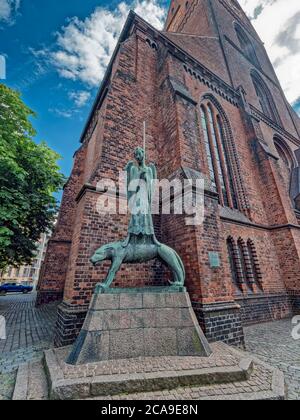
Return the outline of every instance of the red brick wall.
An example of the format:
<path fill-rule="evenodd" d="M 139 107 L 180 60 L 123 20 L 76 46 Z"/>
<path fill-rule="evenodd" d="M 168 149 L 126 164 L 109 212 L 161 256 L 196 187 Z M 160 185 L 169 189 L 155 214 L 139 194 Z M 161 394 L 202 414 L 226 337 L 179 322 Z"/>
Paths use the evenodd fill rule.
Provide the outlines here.
<path fill-rule="evenodd" d="M 208 6 L 209 6 L 208 0 L 191 0 L 187 2 L 186 0 L 172 0 L 165 28 L 171 32 L 179 32 L 191 34 L 196 34 L 204 36 L 215 36 L 216 34 L 213 24 L 211 12 Z M 188 2 L 188 7 L 185 6 Z"/>
<path fill-rule="evenodd" d="M 94 269 L 88 259 L 100 245 L 126 238 L 128 216 L 116 215 L 100 216 L 96 209 L 96 201 L 100 194 L 89 189 L 75 202 L 75 196 L 85 183 L 95 185 L 102 178 L 118 179 L 118 174 L 132 158 L 134 148 L 142 145 L 142 123 L 147 120 L 147 160 L 156 162 L 160 179 L 169 177 L 183 167 L 189 167 L 208 176 L 208 168 L 200 119 L 200 104 L 205 95 L 210 94 L 226 116 L 230 133 L 232 167 L 241 211 L 235 213 L 236 221 L 220 217 L 220 209 L 215 195 L 206 190 L 204 225 L 197 227 L 187 227 L 182 216 L 166 215 L 155 218 L 157 231 L 162 241 L 175 248 L 182 257 L 187 271 L 187 285 L 193 302 L 203 304 L 233 301 L 236 297 L 231 277 L 226 244 L 228 236 L 246 241 L 250 238 L 255 243 L 262 275 L 265 296 L 276 293 L 285 294 L 287 290 L 300 293 L 298 280 L 300 240 L 299 230 L 289 228 L 276 229 L 276 225 L 298 224 L 288 194 L 286 179 L 281 176 L 281 165 L 259 143 L 250 118 L 242 106 L 238 107 L 228 97 L 229 86 L 224 87 L 224 81 L 229 84 L 230 80 L 221 45 L 213 53 L 210 46 L 218 40 L 192 42 L 190 37 L 171 35 L 173 42 L 188 51 L 220 77 L 215 79 L 218 89 L 212 87 L 213 82 L 205 83 L 184 70 L 184 57 L 178 58 L 178 52 L 166 47 L 167 40 L 161 41 L 148 31 L 144 23 L 140 23 L 121 46 L 114 65 L 107 96 L 97 112 L 98 123 L 91 137 L 86 137 L 76 162 L 69 186 L 65 191 L 57 232 L 63 232 L 65 225 L 70 247 L 70 258 L 65 257 L 64 273 L 57 277 L 51 274 L 54 252 L 49 250 L 40 288 L 62 290 L 66 274 L 64 302 L 75 306 L 88 305 L 94 285 L 105 278 L 108 268 L 108 263 Z M 122 266 L 113 286 L 133 286 L 165 283 L 170 274 L 155 262 L 136 266 Z M 259 107 L 250 76 L 251 65 L 223 40 L 235 87 L 242 83 L 247 94 L 245 99 Z M 184 30 L 198 30 L 215 37 L 217 32 L 211 9 L 206 9 L 208 2 L 203 0 L 193 16 L 188 20 Z M 234 17 L 215 0 L 216 19 L 221 33 L 237 41 L 232 25 Z M 295 136 L 295 131 L 281 93 L 273 83 L 265 79 L 272 93 L 286 130 Z M 273 138 L 278 133 L 275 127 L 261 120 L 260 125 L 262 140 L 276 156 Z M 265 72 L 275 80 L 261 45 L 257 50 Z M 209 251 L 220 253 L 220 268 L 210 268 Z M 174 81 L 185 90 L 191 98 L 179 96 L 174 89 Z M 297 148 L 290 135 L 280 130 L 280 135 L 287 139 L 292 151 Z M 148 37 L 157 42 L 157 49 L 152 47 L 146 41 Z"/>
<path fill-rule="evenodd" d="M 142 38 L 133 35 L 122 47 L 118 59 L 119 65 L 115 72 L 107 98 L 107 104 L 102 105 L 100 112 L 101 119 L 88 144 L 85 171 L 85 182 L 95 185 L 101 178 L 110 178 L 117 181 L 120 170 L 124 170 L 126 163 L 133 158 L 133 152 L 134 148 L 143 144 L 142 135 L 143 120 L 147 120 L 147 150 L 148 160 L 158 162 L 156 146 L 157 138 L 157 109 L 153 104 L 157 100 L 155 95 L 156 77 L 156 54 Z M 109 264 L 107 263 L 97 269 L 93 269 L 89 259 L 98 247 L 105 244 L 126 238 L 129 216 L 112 215 L 105 217 L 99 216 L 96 209 L 96 201 L 99 197 L 97 193 L 88 191 L 77 204 L 76 217 L 72 242 L 70 261 L 68 269 L 64 299 L 70 303 L 80 305 L 88 302 L 95 284 L 104 280 L 108 270 Z M 117 277 L 114 286 L 135 286 L 151 284 L 161 284 L 162 275 L 161 264 L 157 262 L 135 266 L 123 266 Z M 95 150 L 97 150 L 97 157 L 95 160 Z"/>
<path fill-rule="evenodd" d="M 65 186 L 59 214 L 56 226 L 47 248 L 46 256 L 41 269 L 39 281 L 37 289 L 38 294 L 37 305 L 50 302 L 49 301 L 61 299 L 64 291 L 68 263 L 71 244 L 74 226 L 76 210 L 76 197 L 82 187 L 83 179 L 83 172 L 85 161 L 86 151 L 86 147 L 82 147 L 75 153 L 73 170 L 70 177 Z"/>
<path fill-rule="evenodd" d="M 273 242 L 275 245 L 280 264 L 280 273 L 288 291 L 295 292 L 299 294 L 300 280 L 300 262 L 299 257 L 300 243 L 300 239 L 299 230 L 293 229 L 286 229 L 280 229 L 273 231 L 271 235 Z"/>

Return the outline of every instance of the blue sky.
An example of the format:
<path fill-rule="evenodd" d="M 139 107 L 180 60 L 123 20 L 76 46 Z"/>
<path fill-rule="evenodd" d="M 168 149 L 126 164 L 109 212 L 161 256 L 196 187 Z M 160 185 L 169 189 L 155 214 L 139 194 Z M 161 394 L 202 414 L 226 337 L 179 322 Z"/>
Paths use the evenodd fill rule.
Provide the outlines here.
<path fill-rule="evenodd" d="M 80 81 L 70 80 L 62 77 L 46 63 L 42 62 L 33 54 L 32 50 L 40 50 L 55 42 L 55 32 L 60 31 L 69 17 L 77 16 L 82 19 L 90 15 L 99 4 L 99 0 L 65 0 L 61 1 L 53 0 L 28 0 L 21 5 L 17 13 L 13 16 L 14 22 L 3 23 L 0 32 L 0 53 L 6 55 L 6 84 L 21 91 L 24 101 L 39 115 L 33 121 L 38 133 L 37 140 L 43 139 L 64 158 L 60 161 L 63 172 L 68 175 L 72 166 L 72 156 L 78 145 L 79 137 L 90 107 L 96 90 L 95 86 L 87 86 L 91 96 L 83 107 L 75 108 L 73 100 L 69 97 L 69 93 L 87 89 L 85 84 Z M 70 109 L 74 109 L 72 117 L 67 113 Z M 105 6 L 105 2 L 100 2 Z"/>
<path fill-rule="evenodd" d="M 73 152 L 78 148 L 80 135 L 97 90 L 128 12 L 132 8 L 144 18 L 159 29 L 162 27 L 169 0 L 125 0 L 127 2 L 98 0 L 0 0 L 0 55 L 6 56 L 7 70 L 6 84 L 21 91 L 24 101 L 39 115 L 33 122 L 38 133 L 36 141 L 44 140 L 63 157 L 60 162 L 63 173 L 69 175 L 72 165 Z M 289 100 L 300 108 L 300 47 L 300 0 L 241 0 L 241 4 L 253 19 L 253 23 L 265 42 L 281 82 Z"/>
<path fill-rule="evenodd" d="M 120 30 L 131 6 L 140 8 L 140 11 L 148 13 L 148 19 L 158 27 L 163 20 L 165 9 L 149 7 L 142 1 L 139 5 L 135 2 L 124 3 L 122 8 L 119 1 L 83 0 L 0 0 L 0 54 L 6 56 L 6 77 L 5 84 L 20 91 L 24 100 L 37 114 L 37 118 L 32 120 L 37 131 L 36 141 L 44 140 L 63 157 L 60 162 L 63 173 L 69 175 L 72 165 L 72 155 L 79 145 L 79 138 L 97 90 Z M 96 65 L 86 64 L 87 60 L 92 61 L 91 56 L 96 45 L 88 45 L 90 55 L 86 54 L 83 47 L 74 50 L 68 55 L 83 56 L 83 63 L 79 63 L 77 68 L 71 68 L 72 74 L 65 73 L 69 70 L 69 63 L 64 61 L 64 57 L 55 57 L 65 50 L 59 47 L 59 36 L 65 37 L 65 42 L 76 43 L 76 35 L 69 34 L 73 27 L 78 27 L 77 36 L 84 31 L 84 24 L 92 26 L 91 33 L 104 14 L 107 24 L 106 32 L 101 34 L 101 26 L 99 30 L 100 36 L 111 35 L 97 59 L 102 65 Z M 96 9 L 100 12 L 92 19 Z M 115 32 L 111 33 L 111 26 L 115 27 Z M 94 34 L 89 33 L 88 37 L 92 38 Z M 66 34 L 64 28 L 70 31 Z"/>

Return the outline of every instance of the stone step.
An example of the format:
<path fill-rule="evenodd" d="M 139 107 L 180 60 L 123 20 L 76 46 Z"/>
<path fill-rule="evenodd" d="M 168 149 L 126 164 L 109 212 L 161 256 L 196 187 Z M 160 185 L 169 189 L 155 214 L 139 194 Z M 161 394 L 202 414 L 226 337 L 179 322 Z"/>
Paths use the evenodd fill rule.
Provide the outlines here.
<path fill-rule="evenodd" d="M 31 362 L 20 366 L 17 373 L 16 381 L 13 395 L 12 400 L 48 400 L 48 385 L 47 380 L 46 373 L 43 360 L 36 362 Z"/>
<path fill-rule="evenodd" d="M 255 365 L 252 375 L 247 381 L 237 382 L 233 382 L 226 384 L 218 384 L 207 386 L 195 386 L 181 387 L 169 390 L 154 392 L 140 392 L 133 394 L 122 394 L 111 396 L 101 396 L 90 398 L 86 398 L 86 400 L 96 400 L 109 401 L 118 400 L 137 401 L 141 400 L 150 401 L 162 401 L 166 400 L 189 401 L 220 400 L 250 400 L 254 401 L 275 400 L 285 400 L 285 396 L 284 375 L 278 370 L 274 370 L 270 377 L 266 379 L 265 374 L 270 371 L 264 371 L 261 366 Z"/>
<path fill-rule="evenodd" d="M 71 399 L 85 398 L 89 396 L 109 396 L 139 392 L 150 392 L 164 390 L 170 390 L 181 387 L 188 386 L 201 386 L 209 384 L 226 383 L 242 381 L 249 379 L 253 366 L 252 360 L 244 359 L 238 366 L 222 367 L 181 371 L 167 371 L 161 372 L 114 375 L 97 376 L 91 379 L 87 378 L 78 378 L 56 381 L 52 376 L 51 380 L 51 399 Z"/>
<path fill-rule="evenodd" d="M 141 396 L 152 398 L 157 398 L 166 393 L 171 397 L 174 392 L 179 399 L 181 392 L 183 398 L 189 390 L 198 391 L 198 397 L 230 396 L 230 390 L 234 389 L 234 394 L 248 395 L 249 399 L 254 399 L 253 394 L 264 392 L 265 399 L 269 399 L 274 396 L 281 398 L 284 392 L 276 390 L 273 385 L 273 378 L 274 368 L 268 367 L 256 361 L 255 366 L 257 372 L 253 373 L 254 366 L 251 355 L 247 355 L 242 351 L 236 350 L 222 343 L 216 343 L 212 345 L 213 354 L 209 357 L 164 357 L 106 361 L 78 366 L 69 365 L 65 361 L 70 349 L 66 348 L 49 350 L 45 352 L 45 363 L 47 368 L 51 399 L 85 399 L 97 397 L 110 399 L 115 396 L 125 398 L 129 395 L 133 398 Z M 235 384 L 233 389 L 231 384 Z"/>
<path fill-rule="evenodd" d="M 242 351 L 228 347 L 222 343 L 213 344 L 213 355 L 209 358 L 168 358 L 172 371 L 162 367 L 166 364 L 166 358 L 132 360 L 108 361 L 103 364 L 91 364 L 79 367 L 70 366 L 62 362 L 69 349 L 54 349 L 45 352 L 44 364 L 40 362 L 27 363 L 19 368 L 17 376 L 13 398 L 15 400 L 42 400 L 49 399 L 86 400 L 214 400 L 285 400 L 285 389 L 284 376 L 281 372 Z M 155 371 L 151 373 L 151 365 Z M 178 366 L 177 371 L 173 366 Z M 50 387 L 48 391 L 48 382 Z"/>

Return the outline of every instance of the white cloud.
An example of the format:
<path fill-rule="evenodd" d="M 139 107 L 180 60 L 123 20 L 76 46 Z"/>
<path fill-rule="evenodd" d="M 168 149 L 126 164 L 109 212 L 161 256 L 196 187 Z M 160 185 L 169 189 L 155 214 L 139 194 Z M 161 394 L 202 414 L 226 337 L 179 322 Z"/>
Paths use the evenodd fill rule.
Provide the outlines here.
<path fill-rule="evenodd" d="M 164 21 L 166 10 L 159 4 L 159 0 L 133 0 L 128 4 L 122 1 L 114 11 L 110 11 L 101 7 L 96 8 L 92 15 L 82 21 L 76 17 L 70 19 L 68 25 L 62 28 L 61 32 L 57 34 L 57 45 L 55 50 L 49 54 L 60 75 L 65 78 L 73 80 L 78 80 L 90 86 L 97 86 L 103 77 L 107 66 L 112 55 L 121 31 L 131 8 L 147 21 L 158 29 L 162 29 Z"/>
<path fill-rule="evenodd" d="M 69 92 L 69 98 L 74 101 L 76 107 L 80 108 L 84 106 L 87 103 L 91 96 L 91 93 L 87 91 L 77 91 L 75 92 Z"/>
<path fill-rule="evenodd" d="M 3 21 L 7 23 L 12 23 L 15 12 L 16 13 L 20 6 L 20 1 L 22 0 L 0 0 L 0 22 Z"/>
<path fill-rule="evenodd" d="M 271 60 L 275 67 L 276 72 L 288 100 L 293 104 L 300 96 L 300 0 L 239 0 L 241 5 L 248 15 L 252 17 L 252 23 L 264 43 Z M 260 13 L 257 13 L 258 9 Z"/>
<path fill-rule="evenodd" d="M 48 111 L 56 116 L 61 117 L 68 119 L 76 117 L 77 118 L 81 118 L 81 108 L 85 106 L 91 97 L 91 93 L 89 91 L 80 90 L 76 91 L 72 91 L 68 93 L 68 97 L 73 103 L 71 106 L 67 107 L 61 104 L 57 107 L 49 108 Z M 63 87 L 60 85 L 59 89 Z"/>
<path fill-rule="evenodd" d="M 10 16 L 11 11 L 10 6 L 8 2 L 8 0 L 0 0 L 0 20 L 7 20 Z"/>
<path fill-rule="evenodd" d="M 49 108 L 48 111 L 53 114 L 54 114 L 59 117 L 67 118 L 68 119 L 72 117 L 73 115 L 73 114 L 72 110 L 68 110 L 56 108 Z"/>
<path fill-rule="evenodd" d="M 52 61 L 61 77 L 76 81 L 80 81 L 89 87 L 98 86 L 103 77 L 130 9 L 132 9 L 143 18 L 158 29 L 162 29 L 166 15 L 166 11 L 161 0 L 130 0 L 129 3 L 121 2 L 115 10 L 111 11 L 102 7 L 96 8 L 94 12 L 83 21 L 76 17 L 69 20 L 68 24 L 56 35 L 56 44 L 53 50 L 41 52 Z M 254 26 L 264 43 L 285 92 L 289 101 L 293 103 L 300 97 L 300 18 L 297 14 L 300 10 L 300 0 L 255 0 L 239 0 L 242 7 L 251 18 Z M 77 103 L 88 101 L 84 96 L 76 98 Z M 5 1 L 9 0 L 0 0 L 0 4 Z"/>

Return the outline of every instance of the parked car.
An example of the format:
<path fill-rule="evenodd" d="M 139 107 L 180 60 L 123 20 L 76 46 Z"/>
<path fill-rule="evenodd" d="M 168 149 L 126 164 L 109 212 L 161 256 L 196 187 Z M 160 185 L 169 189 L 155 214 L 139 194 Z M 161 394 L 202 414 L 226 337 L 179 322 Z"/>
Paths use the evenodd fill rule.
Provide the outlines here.
<path fill-rule="evenodd" d="M 4 295 L 8 293 L 20 293 L 27 294 L 31 292 L 32 292 L 33 288 L 34 287 L 30 286 L 14 283 L 5 283 L 7 284 L 0 285 L 0 294 Z"/>

